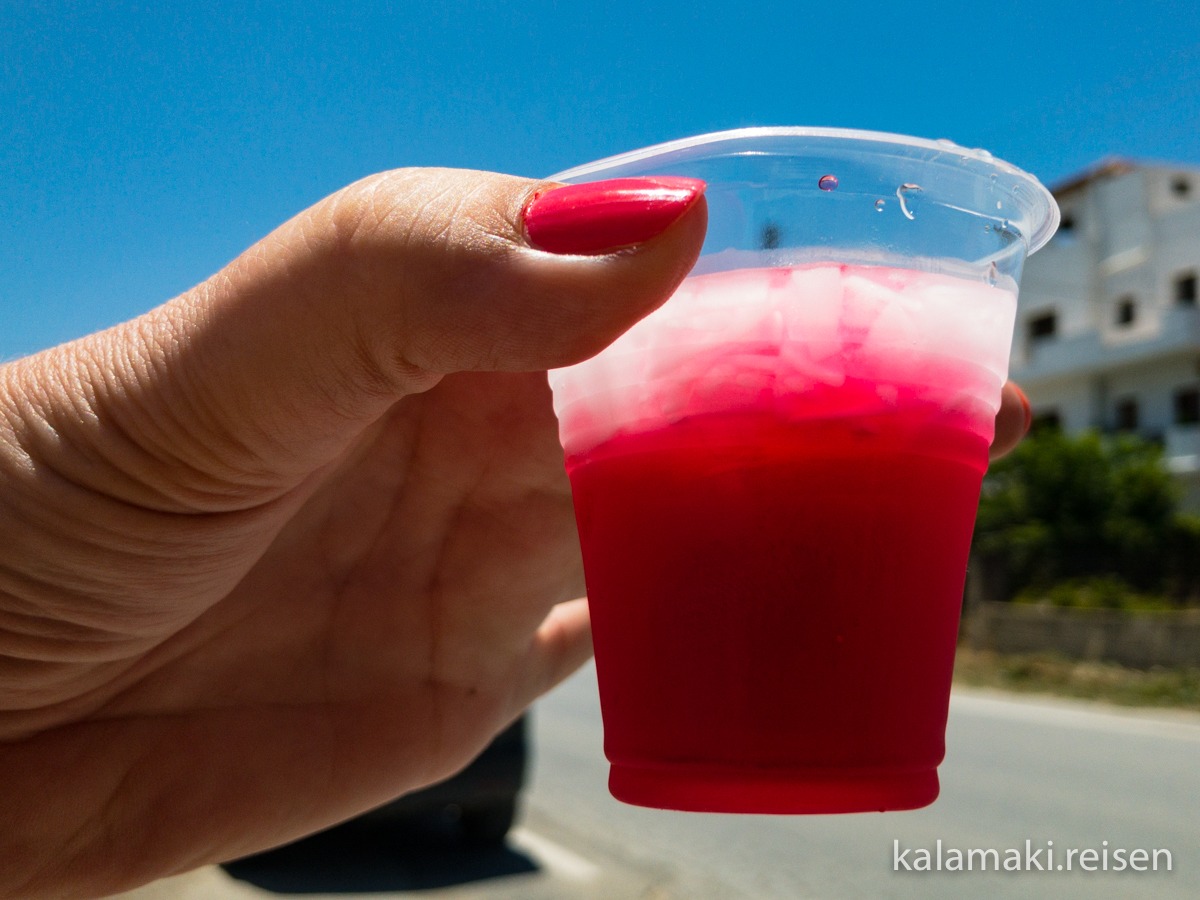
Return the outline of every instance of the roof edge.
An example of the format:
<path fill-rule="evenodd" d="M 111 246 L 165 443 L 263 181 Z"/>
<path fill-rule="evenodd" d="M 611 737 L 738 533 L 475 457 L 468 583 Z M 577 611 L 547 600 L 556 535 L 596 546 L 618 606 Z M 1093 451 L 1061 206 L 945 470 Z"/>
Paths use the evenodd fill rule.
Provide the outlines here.
<path fill-rule="evenodd" d="M 1200 173 L 1200 165 L 1154 160 L 1140 160 L 1118 155 L 1111 155 L 1104 157 L 1080 171 L 1048 186 L 1052 194 L 1056 197 L 1076 190 L 1094 181 L 1117 177 L 1141 170 L 1168 170 L 1182 172 Z"/>
<path fill-rule="evenodd" d="M 1091 182 L 1106 178 L 1112 178 L 1131 173 L 1141 166 L 1134 159 L 1118 156 L 1106 156 L 1077 173 L 1049 186 L 1050 192 L 1056 196 L 1076 190 Z"/>

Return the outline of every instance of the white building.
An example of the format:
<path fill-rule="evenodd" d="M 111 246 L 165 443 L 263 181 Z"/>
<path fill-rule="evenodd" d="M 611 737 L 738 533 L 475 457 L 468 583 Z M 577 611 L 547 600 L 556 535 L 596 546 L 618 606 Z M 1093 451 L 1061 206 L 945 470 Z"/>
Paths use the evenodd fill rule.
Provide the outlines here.
<path fill-rule="evenodd" d="M 1131 431 L 1162 442 L 1169 467 L 1182 479 L 1189 508 L 1200 508 L 1200 169 L 1107 160 L 1053 190 L 1062 210 L 1062 225 L 1053 240 L 1027 262 L 1020 295 L 1010 374 L 1028 393 L 1036 420 L 1055 422 L 1070 433 L 1090 428 L 1108 432 Z"/>

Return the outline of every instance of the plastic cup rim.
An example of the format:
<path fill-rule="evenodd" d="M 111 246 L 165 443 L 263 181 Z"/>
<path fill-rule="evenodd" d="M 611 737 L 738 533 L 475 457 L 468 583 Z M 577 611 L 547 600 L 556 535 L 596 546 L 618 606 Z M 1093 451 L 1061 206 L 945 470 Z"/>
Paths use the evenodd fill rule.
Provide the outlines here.
<path fill-rule="evenodd" d="M 667 155 L 713 148 L 723 144 L 749 143 L 766 138 L 814 138 L 913 148 L 941 153 L 952 153 L 960 158 L 973 160 L 990 168 L 997 174 L 1017 179 L 1033 192 L 1030 205 L 1036 225 L 1028 239 L 1028 253 L 1032 254 L 1046 244 L 1056 231 L 1060 220 L 1060 212 L 1052 193 L 1033 175 L 981 149 L 966 148 L 946 139 L 929 139 L 895 133 L 856 129 L 797 126 L 757 126 L 708 133 L 669 141 L 614 155 L 567 169 L 550 176 L 551 181 L 564 181 L 588 176 L 619 166 L 640 162 Z M 743 152 L 729 155 L 752 155 L 759 152 L 749 145 Z"/>

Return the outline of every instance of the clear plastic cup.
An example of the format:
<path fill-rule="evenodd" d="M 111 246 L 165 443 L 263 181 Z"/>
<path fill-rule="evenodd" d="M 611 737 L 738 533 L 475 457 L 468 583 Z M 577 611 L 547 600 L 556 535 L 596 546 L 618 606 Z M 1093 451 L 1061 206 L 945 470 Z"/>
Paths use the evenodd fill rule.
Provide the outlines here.
<path fill-rule="evenodd" d="M 618 799 L 645 806 L 704 811 L 816 813 L 917 808 L 936 799 L 968 548 L 1008 358 L 1020 274 L 1025 257 L 1047 241 L 1059 222 L 1054 198 L 1034 178 L 980 150 L 896 135 L 830 129 L 758 128 L 701 136 L 613 157 L 553 176 L 566 183 L 645 175 L 679 175 L 706 180 L 710 224 L 700 261 L 673 297 L 595 358 L 549 374 L 577 515 L 593 626 L 611 791 Z"/>

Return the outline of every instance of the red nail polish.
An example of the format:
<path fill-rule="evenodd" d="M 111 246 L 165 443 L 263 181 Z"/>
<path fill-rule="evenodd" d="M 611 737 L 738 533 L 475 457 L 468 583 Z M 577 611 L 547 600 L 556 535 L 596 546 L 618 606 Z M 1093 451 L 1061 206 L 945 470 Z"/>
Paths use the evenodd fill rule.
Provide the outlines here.
<path fill-rule="evenodd" d="M 679 177 L 649 177 L 645 178 L 623 178 L 551 188 L 534 196 L 523 210 L 523 219 L 529 243 L 537 249 L 558 254 L 597 255 L 639 244 L 663 232 L 694 204 L 706 187 L 704 181 Z"/>

